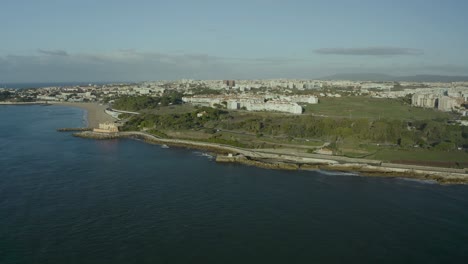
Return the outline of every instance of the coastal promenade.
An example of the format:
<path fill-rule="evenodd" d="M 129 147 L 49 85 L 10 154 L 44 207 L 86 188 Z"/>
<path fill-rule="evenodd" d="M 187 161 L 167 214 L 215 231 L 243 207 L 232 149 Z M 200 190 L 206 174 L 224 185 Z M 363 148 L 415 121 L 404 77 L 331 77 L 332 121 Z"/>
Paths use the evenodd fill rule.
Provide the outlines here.
<path fill-rule="evenodd" d="M 97 139 L 128 138 L 133 138 L 142 140 L 149 143 L 164 144 L 205 150 L 218 153 L 217 162 L 226 162 L 241 163 L 261 167 L 275 169 L 327 170 L 353 172 L 359 172 L 363 175 L 370 176 L 401 177 L 435 181 L 441 183 L 468 183 L 468 176 L 467 169 L 459 169 L 419 166 L 385 163 L 380 161 L 363 159 L 354 159 L 343 157 L 304 153 L 294 153 L 287 154 L 255 149 L 249 149 L 220 144 L 186 140 L 161 138 L 144 132 L 136 131 L 131 131 L 106 134 L 86 131 L 73 134 L 78 137 Z"/>

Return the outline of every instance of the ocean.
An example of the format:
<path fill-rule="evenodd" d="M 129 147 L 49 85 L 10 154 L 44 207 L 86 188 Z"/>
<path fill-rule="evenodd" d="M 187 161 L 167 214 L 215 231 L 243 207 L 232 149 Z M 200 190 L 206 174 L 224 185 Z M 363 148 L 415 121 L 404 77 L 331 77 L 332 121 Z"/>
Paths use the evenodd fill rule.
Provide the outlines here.
<path fill-rule="evenodd" d="M 85 120 L 85 112 L 79 109 L 56 106 L 0 106 L 0 264 L 21 263 L 236 263 L 465 263 L 468 256 L 468 186 L 460 185 L 447 186 L 413 180 L 365 177 L 331 172 L 279 171 L 233 164 L 217 164 L 209 155 L 195 150 L 171 147 L 167 149 L 130 139 L 99 141 L 72 137 L 70 133 L 56 133 L 55 128 L 81 126 Z"/>

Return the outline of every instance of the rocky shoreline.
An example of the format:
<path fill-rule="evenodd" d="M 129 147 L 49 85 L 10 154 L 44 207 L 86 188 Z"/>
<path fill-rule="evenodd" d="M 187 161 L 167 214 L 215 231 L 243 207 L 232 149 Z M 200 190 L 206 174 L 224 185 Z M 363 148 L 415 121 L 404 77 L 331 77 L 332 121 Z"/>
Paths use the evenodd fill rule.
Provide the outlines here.
<path fill-rule="evenodd" d="M 222 163 L 237 163 L 269 169 L 296 170 L 326 170 L 344 172 L 357 172 L 361 175 L 365 176 L 380 177 L 397 177 L 431 181 L 443 184 L 468 184 L 468 173 L 467 169 L 459 169 L 428 167 L 414 166 L 397 164 L 385 163 L 374 161 L 367 163 L 367 160 L 354 159 L 350 161 L 343 160 L 339 157 L 329 156 L 331 157 L 308 157 L 275 153 L 268 153 L 255 150 L 239 148 L 226 145 L 193 141 L 185 140 L 161 138 L 142 132 L 99 133 L 88 131 L 73 133 L 73 136 L 84 138 L 97 139 L 101 140 L 123 138 L 130 138 L 142 140 L 148 143 L 157 144 L 164 144 L 172 146 L 191 148 L 203 150 L 217 154 L 216 161 Z"/>
<path fill-rule="evenodd" d="M 94 129 L 90 128 L 84 127 L 86 128 L 58 128 L 57 131 L 60 132 L 68 132 L 85 131 L 91 131 Z"/>

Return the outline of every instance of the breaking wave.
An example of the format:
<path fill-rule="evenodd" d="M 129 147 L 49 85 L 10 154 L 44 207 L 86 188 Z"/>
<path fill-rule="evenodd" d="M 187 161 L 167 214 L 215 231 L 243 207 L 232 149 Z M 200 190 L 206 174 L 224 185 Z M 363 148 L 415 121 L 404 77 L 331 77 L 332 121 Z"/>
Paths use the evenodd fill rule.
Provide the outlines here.
<path fill-rule="evenodd" d="M 353 172 L 342 172 L 334 171 L 318 170 L 318 172 L 324 175 L 335 176 L 361 176 L 357 173 Z"/>

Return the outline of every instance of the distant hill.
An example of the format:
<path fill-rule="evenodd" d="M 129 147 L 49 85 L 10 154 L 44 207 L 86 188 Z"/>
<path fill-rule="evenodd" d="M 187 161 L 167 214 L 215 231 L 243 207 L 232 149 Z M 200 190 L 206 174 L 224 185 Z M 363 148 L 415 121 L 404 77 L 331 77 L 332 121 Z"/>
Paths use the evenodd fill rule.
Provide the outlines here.
<path fill-rule="evenodd" d="M 339 80 L 362 81 L 397 81 L 420 82 L 453 82 L 468 81 L 468 76 L 455 76 L 433 75 L 424 75 L 402 76 L 394 76 L 385 74 L 375 73 L 346 73 L 342 74 L 337 74 L 320 78 L 320 80 Z"/>
<path fill-rule="evenodd" d="M 335 74 L 333 75 L 320 78 L 322 80 L 341 80 L 360 81 L 392 81 L 395 77 L 390 75 L 375 73 L 343 73 L 341 74 Z"/>
<path fill-rule="evenodd" d="M 423 82 L 455 82 L 468 81 L 468 76 L 454 76 L 434 75 L 413 75 L 415 76 L 410 76 L 396 77 L 396 81 L 404 81 Z"/>

